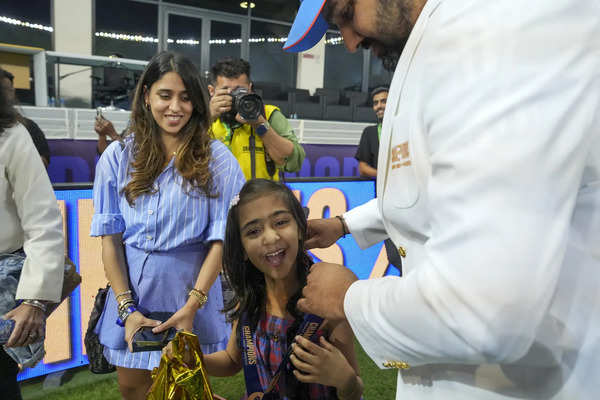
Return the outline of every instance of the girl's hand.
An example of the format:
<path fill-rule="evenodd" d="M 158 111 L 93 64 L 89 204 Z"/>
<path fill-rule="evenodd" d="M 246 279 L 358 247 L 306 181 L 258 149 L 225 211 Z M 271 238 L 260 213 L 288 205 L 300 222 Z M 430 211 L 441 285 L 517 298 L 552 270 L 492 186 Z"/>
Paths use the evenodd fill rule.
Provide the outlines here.
<path fill-rule="evenodd" d="M 141 312 L 135 311 L 126 319 L 125 326 L 125 340 L 128 344 L 130 352 L 132 351 L 131 344 L 134 335 L 140 328 L 148 326 L 149 327 L 157 326 L 161 324 L 161 321 L 154 320 L 146 318 Z"/>
<path fill-rule="evenodd" d="M 190 332 L 194 331 L 193 330 L 193 324 L 197 309 L 196 305 L 189 300 L 186 304 L 168 319 L 168 320 L 157 326 L 152 330 L 155 333 L 159 333 L 173 327 L 177 330 L 182 330 Z"/>
<path fill-rule="evenodd" d="M 296 368 L 293 372 L 298 380 L 305 383 L 317 383 L 342 389 L 353 382 L 356 377 L 356 373 L 339 349 L 334 346 L 323 337 L 320 338 L 320 346 L 300 336 L 295 337 L 296 342 L 292 345 L 293 353 L 290 357 L 291 361 Z"/>
<path fill-rule="evenodd" d="M 174 350 L 173 347 L 173 341 L 169 341 L 167 345 L 164 347 L 163 348 L 161 352 L 162 355 L 166 355 L 168 359 L 172 359 L 173 357 Z"/>

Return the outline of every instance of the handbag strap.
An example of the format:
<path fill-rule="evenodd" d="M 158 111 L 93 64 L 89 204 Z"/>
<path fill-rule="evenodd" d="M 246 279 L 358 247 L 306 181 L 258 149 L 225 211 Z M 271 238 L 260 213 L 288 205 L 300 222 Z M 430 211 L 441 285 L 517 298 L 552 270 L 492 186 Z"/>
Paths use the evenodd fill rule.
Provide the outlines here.
<path fill-rule="evenodd" d="M 256 347 L 253 339 L 255 331 L 250 325 L 246 313 L 241 315 L 241 322 L 239 330 L 239 339 L 242 356 L 246 389 L 250 399 L 254 393 L 264 393 L 263 400 L 280 398 L 274 395 L 279 392 L 278 384 L 281 374 L 286 370 L 291 368 L 291 363 L 289 359 L 292 353 L 291 345 L 283 358 L 275 374 L 271 379 L 267 388 L 263 392 L 260 383 L 257 366 L 257 356 Z M 318 329 L 324 319 L 312 314 L 305 314 L 302 322 L 298 330 L 297 334 L 309 340 L 314 343 L 318 340 Z"/>

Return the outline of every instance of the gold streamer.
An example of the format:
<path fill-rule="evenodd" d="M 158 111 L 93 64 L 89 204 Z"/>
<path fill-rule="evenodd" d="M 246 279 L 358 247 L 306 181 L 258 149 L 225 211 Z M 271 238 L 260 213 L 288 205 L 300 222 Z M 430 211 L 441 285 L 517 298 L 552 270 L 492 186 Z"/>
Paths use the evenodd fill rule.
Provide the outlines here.
<path fill-rule="evenodd" d="M 207 374 L 202 361 L 203 357 L 200 345 L 196 335 L 189 332 L 179 331 L 171 343 L 172 351 L 166 352 L 162 355 L 159 367 L 151 372 L 153 383 L 147 395 L 147 400 L 215 400 L 209 383 Z"/>

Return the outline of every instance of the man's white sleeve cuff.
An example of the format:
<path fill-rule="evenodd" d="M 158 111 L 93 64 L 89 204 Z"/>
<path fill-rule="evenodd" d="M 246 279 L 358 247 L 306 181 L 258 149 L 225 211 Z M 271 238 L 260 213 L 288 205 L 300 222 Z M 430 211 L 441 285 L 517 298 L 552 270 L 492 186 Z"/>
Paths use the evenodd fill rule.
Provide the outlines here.
<path fill-rule="evenodd" d="M 383 224 L 378 208 L 377 197 L 360 206 L 347 211 L 343 216 L 349 231 L 361 249 L 367 248 L 386 239 L 388 235 Z"/>

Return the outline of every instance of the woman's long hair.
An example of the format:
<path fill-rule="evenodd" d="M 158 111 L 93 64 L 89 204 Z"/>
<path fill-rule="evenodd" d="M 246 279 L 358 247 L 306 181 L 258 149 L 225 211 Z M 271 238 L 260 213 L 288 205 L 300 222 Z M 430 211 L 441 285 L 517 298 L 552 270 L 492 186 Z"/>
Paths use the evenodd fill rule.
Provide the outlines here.
<path fill-rule="evenodd" d="M 225 275 L 233 290 L 234 296 L 225 306 L 224 311 L 228 316 L 230 321 L 239 320 L 242 314 L 246 314 L 249 324 L 255 330 L 259 320 L 265 311 L 266 301 L 266 287 L 264 274 L 253 265 L 250 260 L 245 260 L 239 225 L 239 210 L 240 206 L 258 198 L 272 194 L 280 195 L 298 225 L 299 233 L 298 253 L 296 257 L 296 272 L 299 285 L 298 291 L 291 296 L 286 306 L 286 310 L 294 317 L 294 321 L 286 333 L 288 350 L 303 319 L 303 313 L 296 309 L 296 305 L 301 295 L 302 289 L 305 285 L 308 273 L 313 261 L 304 249 L 307 227 L 306 217 L 303 208 L 290 189 L 283 184 L 265 179 L 254 179 L 245 183 L 240 192 L 237 205 L 232 206 L 228 214 L 225 237 L 223 248 L 223 268 Z M 299 383 L 292 373 L 286 373 L 284 378 L 286 391 L 285 395 L 292 399 L 302 399 L 307 397 L 307 386 Z"/>
<path fill-rule="evenodd" d="M 167 159 L 162 147 L 160 129 L 154 118 L 150 109 L 146 107 L 145 94 L 150 91 L 152 85 L 168 72 L 175 72 L 181 77 L 193 106 L 191 118 L 178 134 L 181 144 L 176 156 L 175 167 L 183 178 L 184 189 L 188 194 L 197 189 L 210 197 L 217 195 L 212 192 L 212 176 L 208 167 L 211 159 L 210 145 L 211 137 L 209 133 L 210 117 L 208 93 L 197 69 L 189 59 L 178 54 L 164 51 L 154 56 L 147 65 L 137 85 L 133 99 L 131 119 L 132 123 L 131 129 L 134 133 L 134 156 L 131 164 L 132 168 L 131 179 L 124 189 L 124 193 L 128 202 L 132 205 L 137 197 L 143 194 L 153 192 L 153 183 L 160 174 Z"/>

